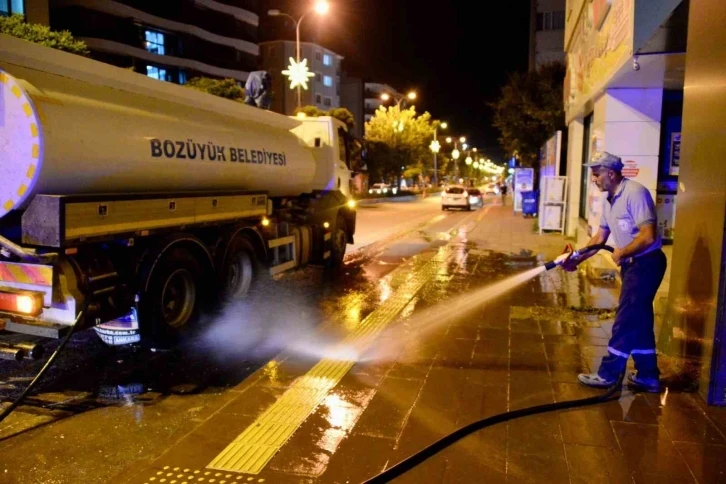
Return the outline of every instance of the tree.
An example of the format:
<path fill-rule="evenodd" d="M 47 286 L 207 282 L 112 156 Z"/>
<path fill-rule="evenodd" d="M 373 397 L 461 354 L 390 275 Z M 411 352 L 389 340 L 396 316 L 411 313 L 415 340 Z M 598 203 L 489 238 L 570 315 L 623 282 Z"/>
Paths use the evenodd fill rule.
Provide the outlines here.
<path fill-rule="evenodd" d="M 300 113 L 304 113 L 306 117 L 318 117 L 327 115 L 326 111 L 320 109 L 315 106 L 311 105 L 307 105 L 302 107 L 294 109 L 294 114 L 296 115 Z"/>
<path fill-rule="evenodd" d="M 355 128 L 355 121 L 353 113 L 346 108 L 340 107 L 338 108 L 333 108 L 328 111 L 328 115 L 341 121 L 345 124 L 349 132 Z"/>
<path fill-rule="evenodd" d="M 506 85 L 502 87 L 499 99 L 490 105 L 494 112 L 493 124 L 500 132 L 499 140 L 505 150 L 512 155 L 516 153 L 524 166 L 536 166 L 540 148 L 556 131 L 564 125 L 563 86 L 565 67 L 560 63 L 550 63 L 542 66 L 536 70 L 524 74 L 516 73 L 511 75 Z"/>
<path fill-rule="evenodd" d="M 311 105 L 307 105 L 296 109 L 295 109 L 294 113 L 296 116 L 299 112 L 303 112 L 308 117 L 330 116 L 341 121 L 346 125 L 349 132 L 355 127 L 354 114 L 346 108 L 341 107 L 339 108 L 333 108 L 328 111 L 321 110 L 315 106 Z"/>
<path fill-rule="evenodd" d="M 90 53 L 86 45 L 83 41 L 75 40 L 69 31 L 52 31 L 49 27 L 39 24 L 31 24 L 26 22 L 24 16 L 20 14 L 16 14 L 9 17 L 0 15 L 0 34 L 7 34 L 28 41 L 40 44 L 49 47 L 79 55 L 88 56 Z"/>
<path fill-rule="evenodd" d="M 245 97 L 245 92 L 243 88 L 238 85 L 236 80 L 229 78 L 221 80 L 204 77 L 195 77 L 187 81 L 185 86 L 192 89 L 239 102 L 244 103 Z"/>
<path fill-rule="evenodd" d="M 433 129 L 430 114 L 426 112 L 417 116 L 414 106 L 403 110 L 398 106 L 387 107 L 381 106 L 370 121 L 365 124 L 366 139 L 370 142 L 375 142 L 387 145 L 389 149 L 384 157 L 372 158 L 369 164 L 369 170 L 373 169 L 381 174 L 383 178 L 395 178 L 399 179 L 406 166 L 412 172 L 422 173 L 426 171 L 432 159 L 429 145 L 433 138 Z M 374 164 L 381 165 L 372 168 Z"/>

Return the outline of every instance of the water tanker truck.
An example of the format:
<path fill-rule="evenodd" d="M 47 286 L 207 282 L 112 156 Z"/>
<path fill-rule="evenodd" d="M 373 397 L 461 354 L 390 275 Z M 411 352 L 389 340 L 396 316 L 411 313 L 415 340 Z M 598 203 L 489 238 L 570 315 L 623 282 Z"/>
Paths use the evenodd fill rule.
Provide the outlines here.
<path fill-rule="evenodd" d="M 341 265 L 347 244 L 353 243 L 357 215 L 350 194 L 351 168 L 361 145 L 348 134 L 343 123 L 330 117 L 296 119 L 207 94 L 0 34 L 0 330 L 11 339 L 0 344 L 0 357 L 11 359 L 32 356 L 38 340 L 63 337 L 69 330 L 92 327 L 108 345 L 173 341 L 190 329 L 206 304 L 214 305 L 247 292 L 258 278 L 313 263 L 331 267 Z"/>

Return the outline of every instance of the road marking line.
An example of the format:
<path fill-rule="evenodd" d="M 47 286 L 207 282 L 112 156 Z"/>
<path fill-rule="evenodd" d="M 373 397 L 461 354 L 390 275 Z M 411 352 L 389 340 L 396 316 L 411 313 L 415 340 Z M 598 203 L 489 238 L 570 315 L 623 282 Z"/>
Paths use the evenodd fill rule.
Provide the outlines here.
<path fill-rule="evenodd" d="M 252 474 L 259 474 L 267 464 L 322 401 L 331 389 L 332 390 L 357 361 L 326 359 L 320 361 L 302 377 L 298 378 L 284 394 L 208 464 L 206 468 Z M 358 354 L 364 352 L 380 332 L 394 320 L 426 283 L 437 274 L 441 265 L 449 259 L 453 252 L 452 247 L 448 245 L 441 248 L 437 254 L 428 261 L 375 310 L 364 319 L 355 331 L 350 334 L 338 345 L 342 348 L 354 348 Z"/>

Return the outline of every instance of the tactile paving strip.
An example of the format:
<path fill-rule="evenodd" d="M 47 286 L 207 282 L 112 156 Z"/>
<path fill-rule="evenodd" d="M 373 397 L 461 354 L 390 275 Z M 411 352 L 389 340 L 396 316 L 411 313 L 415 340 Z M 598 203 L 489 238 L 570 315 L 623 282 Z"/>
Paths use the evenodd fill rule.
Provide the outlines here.
<path fill-rule="evenodd" d="M 251 474 L 258 474 L 321 402 L 330 390 L 334 388 L 355 363 L 355 361 L 332 359 L 322 359 L 307 374 L 295 381 L 287 391 L 253 423 L 220 453 L 207 467 L 211 469 Z M 399 315 L 421 288 L 437 274 L 442 263 L 446 262 L 452 254 L 452 247 L 446 246 L 441 248 L 437 254 L 412 275 L 386 300 L 363 320 L 357 329 L 340 343 L 341 348 L 354 348 L 358 354 L 364 351 L 376 336 Z"/>

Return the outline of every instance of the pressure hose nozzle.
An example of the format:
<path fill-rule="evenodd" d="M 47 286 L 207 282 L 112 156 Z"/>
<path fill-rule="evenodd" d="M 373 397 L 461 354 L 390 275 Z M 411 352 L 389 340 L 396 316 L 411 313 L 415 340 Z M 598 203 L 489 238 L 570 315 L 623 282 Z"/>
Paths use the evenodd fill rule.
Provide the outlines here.
<path fill-rule="evenodd" d="M 593 251 L 606 250 L 610 252 L 614 252 L 614 248 L 605 244 L 601 244 L 588 246 L 578 250 L 573 250 L 569 244 L 568 245 L 565 250 L 565 252 L 552 261 L 547 262 L 544 266 L 547 271 L 551 270 L 558 266 L 560 266 L 572 258 L 576 259 L 580 257 L 581 254 Z"/>
<path fill-rule="evenodd" d="M 562 254 L 555 259 L 545 264 L 545 269 L 548 271 L 553 269 L 556 267 L 561 265 L 568 260 L 573 256 L 574 252 L 567 252 Z"/>

